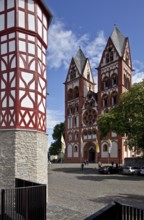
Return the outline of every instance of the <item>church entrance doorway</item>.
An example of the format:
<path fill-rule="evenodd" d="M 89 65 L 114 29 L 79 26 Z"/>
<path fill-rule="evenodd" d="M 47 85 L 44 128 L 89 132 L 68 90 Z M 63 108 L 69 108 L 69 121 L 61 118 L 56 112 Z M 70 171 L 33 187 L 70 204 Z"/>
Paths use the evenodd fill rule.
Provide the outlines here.
<path fill-rule="evenodd" d="M 92 147 L 89 151 L 89 162 L 95 162 L 95 151 Z"/>

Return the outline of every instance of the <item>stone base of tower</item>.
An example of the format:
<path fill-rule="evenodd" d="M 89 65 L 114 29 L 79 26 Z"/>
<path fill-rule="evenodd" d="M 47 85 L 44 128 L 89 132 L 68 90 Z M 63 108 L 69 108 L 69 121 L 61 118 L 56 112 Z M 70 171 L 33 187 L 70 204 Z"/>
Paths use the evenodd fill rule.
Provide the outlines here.
<path fill-rule="evenodd" d="M 17 130 L 13 131 L 0 131 L 0 188 L 15 188 L 15 179 L 19 179 L 36 183 L 41 184 L 46 184 L 47 186 L 48 180 L 48 171 L 47 166 L 48 168 L 47 157 L 48 146 L 47 139 L 47 135 L 44 133 L 36 131 L 28 131 Z"/>

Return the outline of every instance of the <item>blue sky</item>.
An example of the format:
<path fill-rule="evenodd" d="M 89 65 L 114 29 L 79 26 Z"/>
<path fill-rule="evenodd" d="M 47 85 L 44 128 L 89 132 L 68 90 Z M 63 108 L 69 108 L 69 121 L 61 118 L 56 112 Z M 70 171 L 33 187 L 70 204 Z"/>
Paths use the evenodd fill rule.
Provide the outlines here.
<path fill-rule="evenodd" d="M 144 6 L 144 0 L 135 1 L 137 0 L 88 0 L 44 0 L 53 15 L 52 23 L 51 23 L 48 34 L 49 45 L 47 53 L 47 58 L 48 90 L 49 95 L 47 97 L 47 120 L 48 146 L 53 142 L 51 134 L 55 125 L 61 122 L 64 122 L 64 84 L 71 59 L 75 55 L 80 46 L 86 57 L 88 57 L 91 65 L 96 83 L 97 83 L 97 73 L 94 67 L 97 67 L 109 36 L 111 35 L 115 23 L 123 34 L 123 35 L 129 38 L 133 67 L 135 70 L 133 73 L 133 82 L 138 82 L 144 79 L 144 12 L 143 14 Z"/>

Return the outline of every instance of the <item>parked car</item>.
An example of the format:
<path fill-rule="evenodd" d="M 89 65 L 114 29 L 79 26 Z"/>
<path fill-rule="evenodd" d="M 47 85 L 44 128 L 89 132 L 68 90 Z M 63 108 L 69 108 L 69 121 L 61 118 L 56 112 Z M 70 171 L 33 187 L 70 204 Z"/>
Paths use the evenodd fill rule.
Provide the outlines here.
<path fill-rule="evenodd" d="M 144 167 L 142 167 L 139 172 L 139 175 L 144 175 Z"/>
<path fill-rule="evenodd" d="M 99 167 L 99 171 L 98 169 L 99 173 L 104 174 L 116 174 L 120 173 L 120 167 L 108 166 L 104 166 L 100 168 Z"/>
<path fill-rule="evenodd" d="M 140 168 L 138 167 L 129 166 L 125 166 L 122 171 L 123 174 L 131 174 L 132 175 L 137 174 L 138 175 L 140 171 Z"/>
<path fill-rule="evenodd" d="M 133 167 L 134 171 L 134 174 L 139 175 L 140 171 L 140 167 Z"/>

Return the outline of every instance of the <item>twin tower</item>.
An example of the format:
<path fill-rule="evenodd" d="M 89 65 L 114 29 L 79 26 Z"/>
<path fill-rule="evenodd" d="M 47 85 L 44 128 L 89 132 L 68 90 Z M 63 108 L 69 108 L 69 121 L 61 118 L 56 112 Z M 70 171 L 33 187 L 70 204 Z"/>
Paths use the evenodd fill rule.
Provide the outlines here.
<path fill-rule="evenodd" d="M 125 141 L 125 137 L 121 137 L 113 132 L 109 133 L 109 138 L 112 144 L 111 151 L 109 153 L 109 144 L 107 140 L 100 140 L 97 123 L 98 115 L 105 114 L 119 102 L 119 98 L 122 93 L 128 91 L 131 85 L 132 73 L 132 63 L 128 38 L 124 36 L 115 25 L 112 33 L 109 38 L 105 47 L 99 64 L 97 68 L 98 77 L 97 86 L 98 91 L 95 93 L 95 85 L 94 78 L 88 57 L 87 59 L 81 49 L 79 49 L 75 57 L 72 58 L 69 68 L 65 83 L 65 140 L 67 145 L 66 149 L 65 160 L 67 162 L 82 162 L 87 159 L 91 162 L 96 162 L 100 161 L 103 163 L 108 163 L 112 162 L 119 163 L 123 163 L 125 157 L 131 157 L 131 152 L 124 145 Z M 96 142 L 99 142 L 99 152 L 96 151 Z"/>

